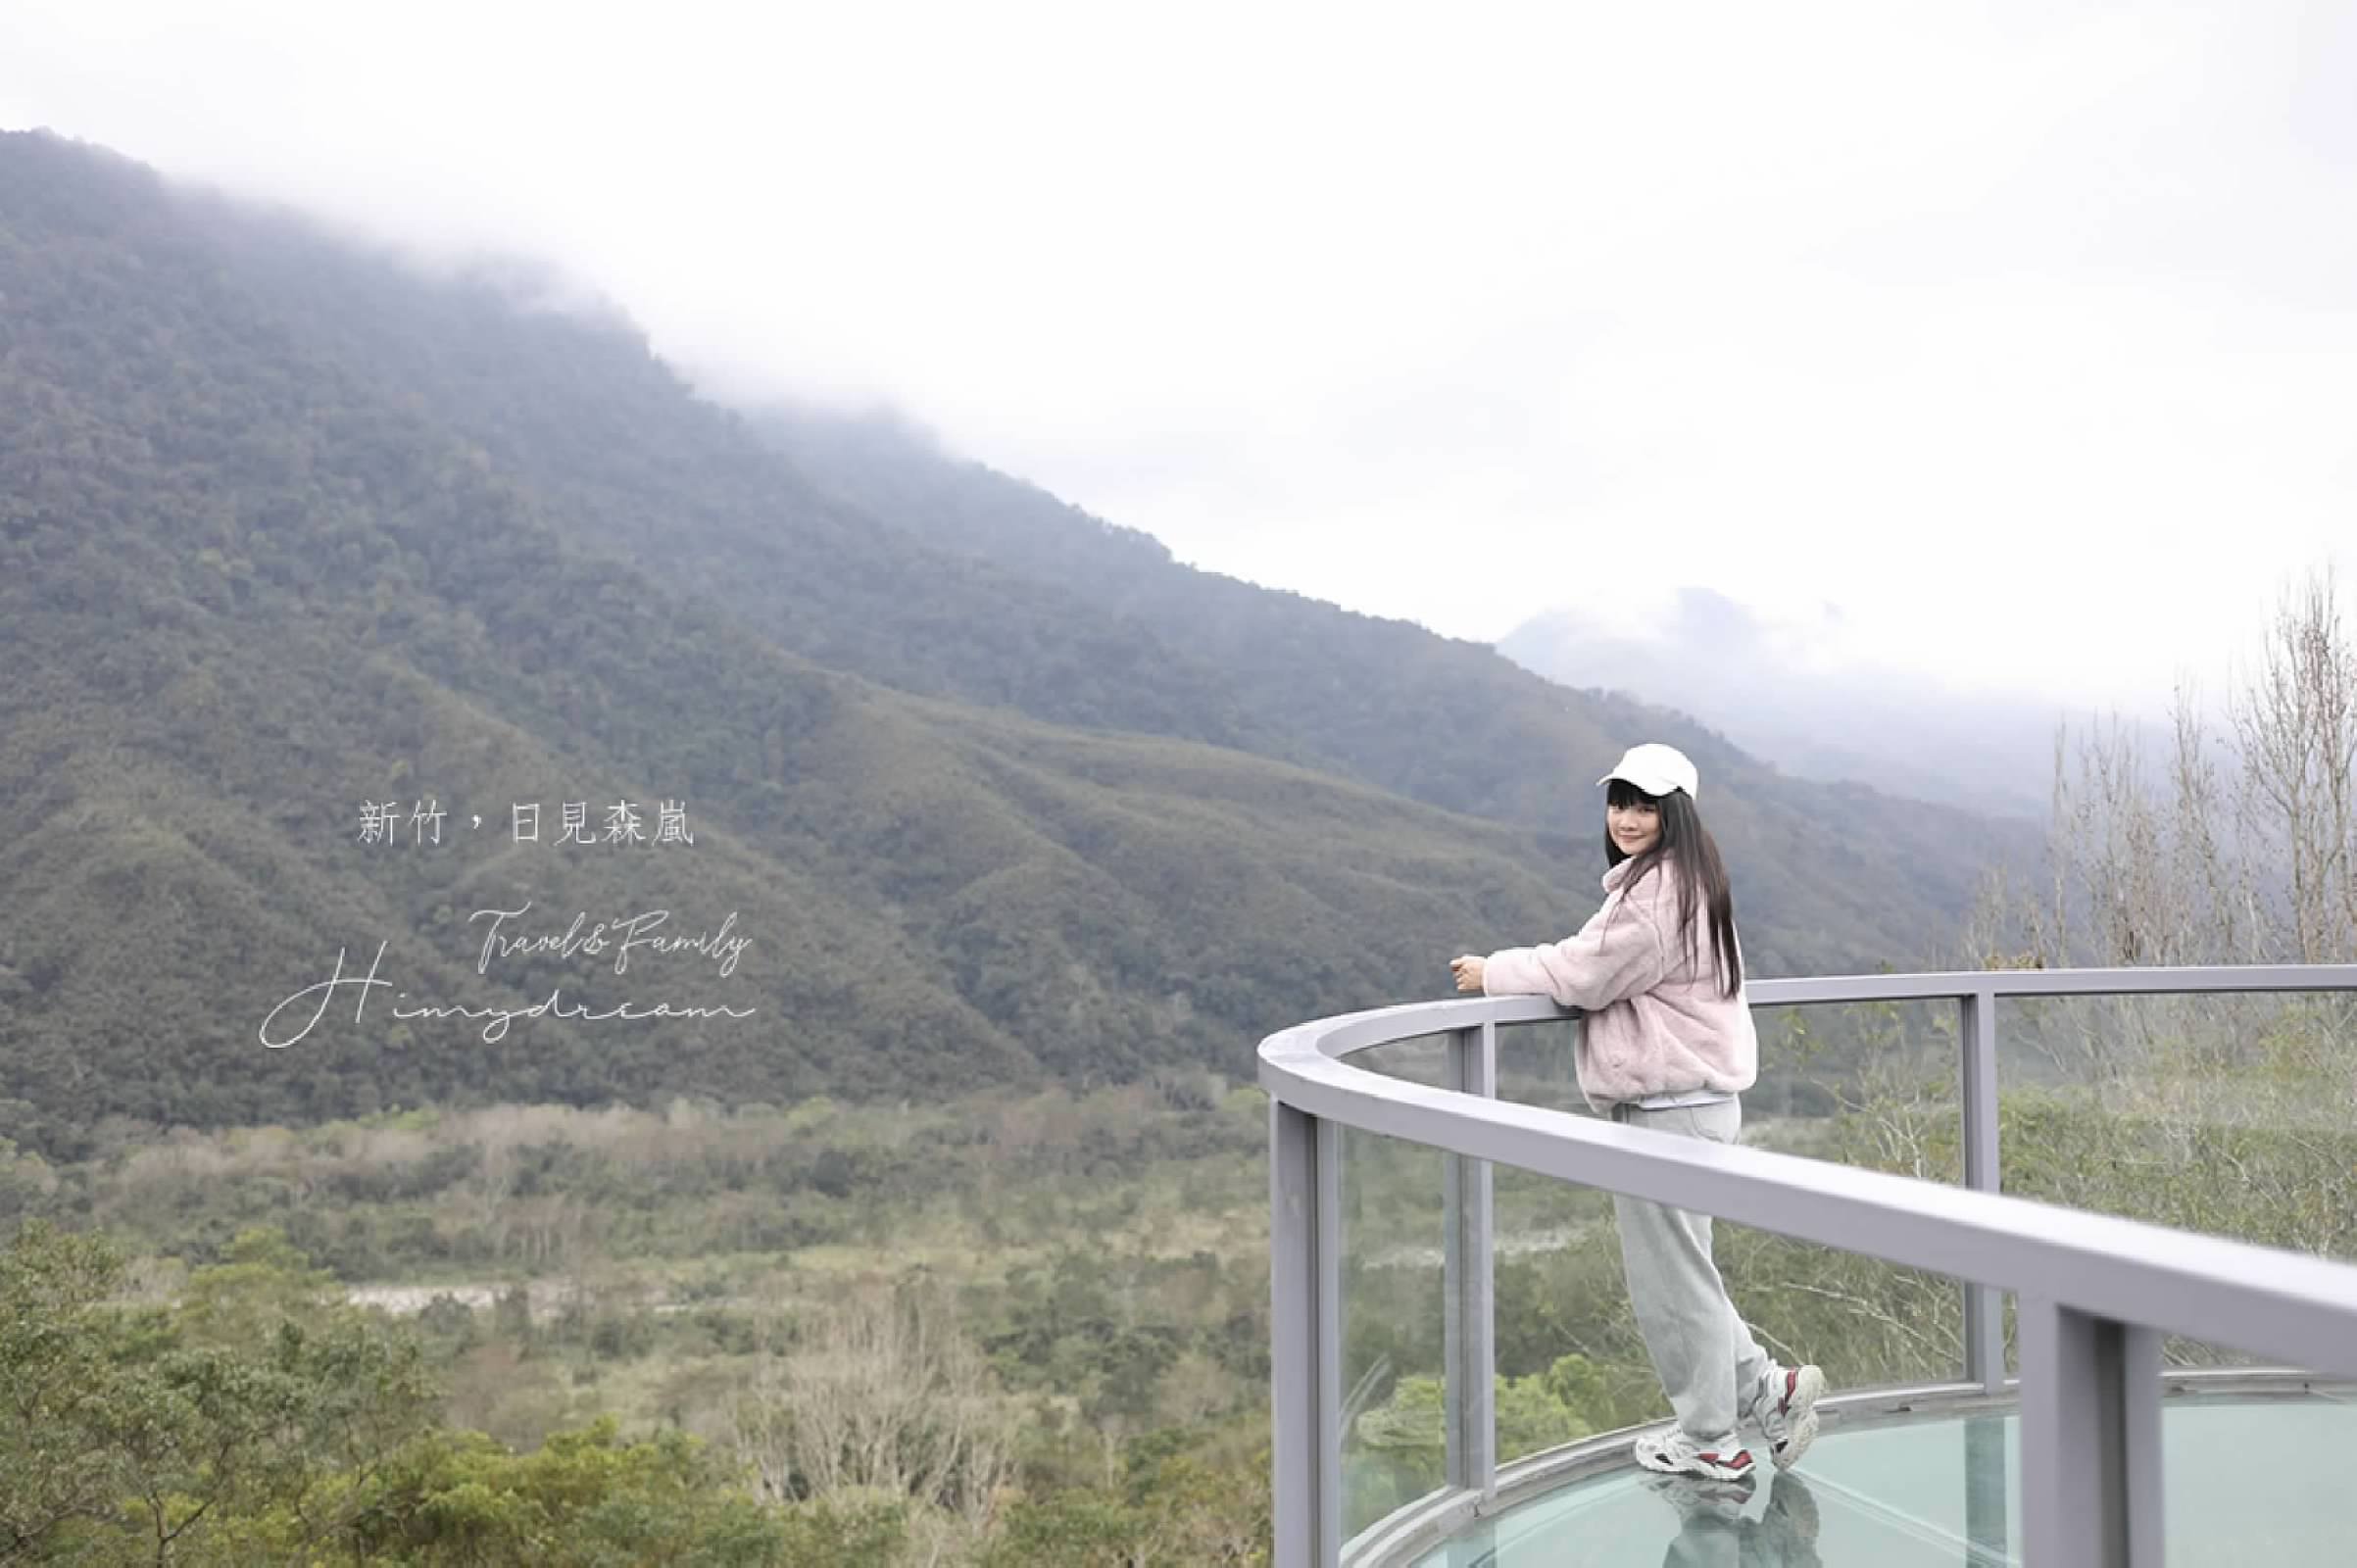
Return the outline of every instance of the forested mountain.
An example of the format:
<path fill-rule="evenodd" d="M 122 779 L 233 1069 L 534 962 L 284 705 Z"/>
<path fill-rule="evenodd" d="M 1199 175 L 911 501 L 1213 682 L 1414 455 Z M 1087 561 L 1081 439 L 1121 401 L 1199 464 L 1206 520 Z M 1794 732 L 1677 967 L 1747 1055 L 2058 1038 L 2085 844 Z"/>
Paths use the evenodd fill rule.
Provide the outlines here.
<path fill-rule="evenodd" d="M 1152 537 L 1100 520 L 1028 483 L 947 454 L 921 432 L 886 415 L 853 416 L 782 405 L 757 414 L 760 431 L 818 486 L 939 546 L 1065 587 L 1231 674 L 1250 717 L 1303 739 L 1325 766 L 1451 809 L 1589 836 L 1594 781 L 1634 738 L 1667 739 L 1694 756 L 1709 789 L 1706 815 L 1740 868 L 1745 906 L 1768 940 L 1763 970 L 1789 972 L 1916 960 L 1932 950 L 1988 867 L 2030 856 L 2033 837 L 2022 824 L 1891 796 L 1854 783 L 1794 779 L 1747 755 L 1694 717 L 1617 693 L 1548 682 L 1483 646 L 1181 565 Z"/>
<path fill-rule="evenodd" d="M 1180 1063 L 1245 1070 L 1257 1036 L 1303 1015 L 1442 991 L 1453 952 L 1550 934 L 1593 906 L 1589 781 L 1626 738 L 1669 737 L 1696 752 L 1743 892 L 1747 950 L 1762 972 L 1907 959 L 1940 939 L 1980 863 L 2015 841 L 1978 818 L 1783 780 L 1678 719 L 1547 685 L 1482 649 L 1177 567 L 1150 540 L 1105 528 L 1007 479 L 911 451 L 896 492 L 695 397 L 622 321 L 555 308 L 513 272 L 429 278 L 275 217 L 175 190 L 130 162 L 39 133 L 0 136 L 0 798 L 11 826 L 0 857 L 0 1134 L 58 1144 L 105 1113 L 203 1123 L 314 1117 L 427 1099 L 914 1094 L 1043 1074 L 1121 1077 Z M 461 1020 L 353 1022 L 342 997 L 309 1039 L 272 1052 L 256 1035 L 274 1004 L 377 945 L 409 1004 L 526 1006 L 558 985 L 578 1005 L 731 1004 L 750 1019 L 517 1023 L 501 1041 Z M 728 976 L 690 955 L 647 956 L 624 976 L 578 955 L 479 958 L 480 911 L 531 903 L 533 934 L 663 908 L 683 936 L 734 921 L 753 945 Z M 650 833 L 663 800 L 684 801 L 696 843 L 556 847 L 559 804 L 637 802 Z M 443 843 L 362 843 L 363 802 L 439 805 Z M 512 805 L 546 813 L 539 843 L 513 842 Z M 1024 545 L 1041 528 L 1085 541 L 1073 560 Z M 959 520 L 998 509 L 1008 524 L 994 541 Z"/>
<path fill-rule="evenodd" d="M 235 206 L 181 199 L 177 220 L 318 354 L 401 394 L 535 494 L 566 538 L 723 609 L 754 633 L 813 661 L 909 691 L 1014 709 L 1048 721 L 1201 740 L 1345 775 L 1428 804 L 1544 830 L 1588 830 L 1586 786 L 1638 732 L 1685 745 L 1714 779 L 1714 819 L 1764 874 L 1753 905 L 1769 923 L 1810 933 L 1787 946 L 1795 963 L 1869 963 L 1891 955 L 1890 934 L 1924 935 L 1960 905 L 1989 860 L 2028 846 L 2021 828 L 1854 789 L 1829 808 L 1822 785 L 1786 779 L 1694 720 L 1542 679 L 1485 647 L 1177 565 L 1155 540 L 1095 520 L 1024 483 L 890 439 L 846 464 L 811 441 L 781 451 L 777 417 L 748 419 L 695 396 L 627 321 L 571 305 L 562 283 L 511 265 L 432 286 L 393 266 L 369 266 L 293 218 L 268 222 Z"/>

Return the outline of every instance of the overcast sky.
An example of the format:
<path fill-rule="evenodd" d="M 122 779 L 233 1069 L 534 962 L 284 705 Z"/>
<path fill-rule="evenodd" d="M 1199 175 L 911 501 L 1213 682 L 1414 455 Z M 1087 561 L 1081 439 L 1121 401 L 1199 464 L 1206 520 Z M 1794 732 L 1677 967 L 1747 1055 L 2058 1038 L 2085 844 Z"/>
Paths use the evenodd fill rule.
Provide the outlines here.
<path fill-rule="evenodd" d="M 2131 705 L 2252 643 L 2284 581 L 2357 540 L 2357 4 L 1441 6 L 800 5 L 282 4 L 9 0 L 0 5 L 0 126 L 47 125 L 174 172 L 278 197 L 434 248 L 488 245 L 555 258 L 631 310 L 665 354 L 716 385 L 896 404 L 962 451 L 1167 542 L 1182 560 L 1484 641 L 1562 605 L 1635 628 L 1690 584 L 1744 604 L 1810 659 Z"/>

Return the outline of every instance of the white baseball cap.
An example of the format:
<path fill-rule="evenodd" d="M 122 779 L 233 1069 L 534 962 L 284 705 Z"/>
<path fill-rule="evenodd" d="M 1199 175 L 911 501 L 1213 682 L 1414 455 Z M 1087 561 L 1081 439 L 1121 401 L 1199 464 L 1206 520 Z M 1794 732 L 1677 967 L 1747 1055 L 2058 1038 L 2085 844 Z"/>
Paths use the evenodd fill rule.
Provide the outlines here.
<path fill-rule="evenodd" d="M 1698 775 L 1693 762 L 1681 752 L 1665 744 L 1645 743 L 1629 749 L 1614 768 L 1596 782 L 1600 786 L 1616 779 L 1627 782 L 1645 794 L 1659 798 L 1682 788 L 1691 799 L 1698 799 Z"/>

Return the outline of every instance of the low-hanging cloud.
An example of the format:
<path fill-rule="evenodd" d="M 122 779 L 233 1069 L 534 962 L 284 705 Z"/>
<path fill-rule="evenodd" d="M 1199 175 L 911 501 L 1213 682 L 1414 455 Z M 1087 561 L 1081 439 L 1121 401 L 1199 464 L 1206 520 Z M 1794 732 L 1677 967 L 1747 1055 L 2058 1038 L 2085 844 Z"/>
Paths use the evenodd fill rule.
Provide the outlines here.
<path fill-rule="evenodd" d="M 1445 22 L 1356 8 L 1206 6 L 1159 17 L 1096 6 L 671 7 L 658 25 L 640 8 L 415 5 L 390 24 L 326 6 L 15 0 L 0 48 L 0 124 L 45 123 L 181 173 L 302 204 L 436 255 L 486 247 L 551 258 L 718 392 L 898 403 L 958 448 L 1167 542 L 1182 560 L 1486 639 L 1555 604 L 1637 627 L 1699 584 L 1777 625 L 1841 609 L 1841 657 L 2085 699 L 2149 696 L 2257 624 L 2277 584 L 2350 531 L 2357 466 L 2357 53 L 2351 6 L 1673 8 L 1457 7 Z"/>

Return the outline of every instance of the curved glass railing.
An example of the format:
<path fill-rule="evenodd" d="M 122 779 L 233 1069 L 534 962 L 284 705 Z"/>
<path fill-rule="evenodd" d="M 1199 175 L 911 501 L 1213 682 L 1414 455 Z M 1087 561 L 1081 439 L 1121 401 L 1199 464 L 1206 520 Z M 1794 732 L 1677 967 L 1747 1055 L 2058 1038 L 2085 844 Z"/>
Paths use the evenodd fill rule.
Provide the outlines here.
<path fill-rule="evenodd" d="M 1573 1014 L 1540 998 L 1466 999 L 1402 1005 L 1301 1024 L 1261 1043 L 1259 1080 L 1271 1103 L 1273 1466 L 1279 1568 L 1414 1563 L 1478 1521 L 1626 1463 L 1626 1438 L 1596 1431 L 1650 1416 L 1659 1390 L 1626 1374 L 1628 1346 L 1548 1344 L 1550 1302 L 1618 1283 L 1610 1270 L 1534 1280 L 1531 1258 L 1582 1260 L 1608 1232 L 1611 1192 L 1715 1215 L 1760 1268 L 1736 1289 L 1806 1247 L 1843 1264 L 1842 1289 L 1818 1290 L 1890 1341 L 1873 1377 L 1825 1401 L 1838 1422 L 1929 1407 L 2012 1411 L 2017 1514 L 1994 1527 L 2031 1564 L 2158 1563 L 2165 1518 L 2159 1410 L 2165 1376 L 2263 1379 L 2252 1363 L 2357 1381 L 2357 1133 L 2347 1062 L 2357 1055 L 2357 965 L 1958 973 L 1753 981 L 1747 995 L 1762 1023 L 1763 1082 L 1745 1101 L 1771 1147 L 1723 1147 L 1632 1129 L 1585 1115 L 1566 1080 Z M 1811 1066 L 1812 1041 L 1840 1038 L 1847 1078 Z M 1960 1427 L 1975 1442 L 2001 1426 L 1988 1418 Z M 1901 1271 L 1868 1288 L 1856 1270 Z"/>

